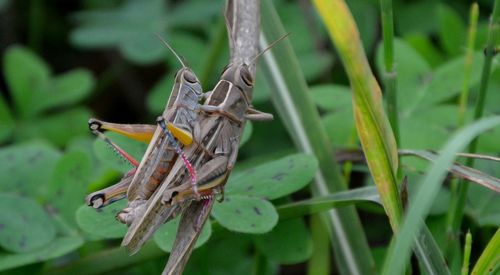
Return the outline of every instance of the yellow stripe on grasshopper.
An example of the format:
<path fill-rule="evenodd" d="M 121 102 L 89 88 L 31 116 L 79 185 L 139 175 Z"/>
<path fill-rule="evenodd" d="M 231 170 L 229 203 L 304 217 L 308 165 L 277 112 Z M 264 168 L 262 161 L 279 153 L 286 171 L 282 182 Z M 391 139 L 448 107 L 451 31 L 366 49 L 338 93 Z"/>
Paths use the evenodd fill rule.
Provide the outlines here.
<path fill-rule="evenodd" d="M 177 127 L 173 124 L 172 123 L 168 123 L 167 126 L 168 129 L 177 140 L 184 145 L 190 145 L 193 141 L 193 137 L 191 133 L 190 132 L 183 129 Z"/>
<path fill-rule="evenodd" d="M 109 127 L 108 125 L 104 124 L 103 123 L 102 128 L 103 129 L 108 130 L 122 135 L 130 138 L 144 143 L 149 144 L 154 134 L 154 132 L 147 131 L 141 132 L 132 132 L 124 130 L 119 128 L 113 127 Z"/>

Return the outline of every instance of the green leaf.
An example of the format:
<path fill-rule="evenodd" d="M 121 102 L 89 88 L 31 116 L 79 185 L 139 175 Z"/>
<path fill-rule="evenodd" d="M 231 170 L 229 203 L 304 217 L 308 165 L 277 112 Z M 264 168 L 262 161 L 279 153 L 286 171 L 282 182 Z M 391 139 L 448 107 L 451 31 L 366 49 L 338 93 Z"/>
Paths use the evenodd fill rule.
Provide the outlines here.
<path fill-rule="evenodd" d="M 173 32 L 170 36 L 169 42 L 171 45 L 184 60 L 185 63 L 195 72 L 201 72 L 203 63 L 206 53 L 206 42 L 199 38 L 193 35 L 189 35 L 185 32 Z M 176 70 L 181 68 L 181 65 L 177 59 L 173 57 L 172 53 L 168 52 L 170 64 Z"/>
<path fill-rule="evenodd" d="M 500 253 L 500 229 L 497 229 L 494 235 L 488 243 L 487 247 L 485 248 L 473 269 L 471 274 L 496 274 L 500 268 L 498 264 L 500 259 L 499 257 Z"/>
<path fill-rule="evenodd" d="M 190 27 L 198 27 L 211 23 L 214 16 L 218 16 L 220 12 L 223 8 L 220 2 L 216 2 L 212 3 L 204 1 L 184 1 L 176 4 L 171 16 L 168 17 L 168 22 L 173 25 L 177 26 Z"/>
<path fill-rule="evenodd" d="M 329 84 L 323 84 L 310 87 L 310 91 L 313 100 L 316 105 L 321 109 L 327 111 L 338 111 L 347 109 L 352 112 L 352 97 L 350 89 L 348 86 Z"/>
<path fill-rule="evenodd" d="M 283 25 L 287 26 L 287 32 L 294 34 L 302 34 L 300 35 L 292 35 L 287 38 L 291 43 L 297 55 L 301 70 L 306 79 L 311 80 L 316 78 L 328 68 L 332 66 L 334 58 L 329 52 L 318 52 L 314 44 L 315 38 L 308 28 L 308 24 L 305 17 L 303 16 L 299 5 L 281 4 L 277 10 L 283 22 Z M 279 37 L 279 36 L 269 39 L 270 42 Z"/>
<path fill-rule="evenodd" d="M 439 35 L 440 43 L 449 55 L 455 56 L 463 53 L 463 49 L 465 46 L 466 30 L 465 25 L 462 19 L 458 13 L 451 8 L 444 4 L 440 4 L 437 9 L 437 13 L 439 24 Z"/>
<path fill-rule="evenodd" d="M 170 96 L 173 85 L 174 84 L 175 72 L 172 71 L 167 74 L 158 81 L 151 90 L 148 95 L 147 100 L 147 104 L 148 108 L 151 113 L 162 113 L 166 106 L 168 100 Z"/>
<path fill-rule="evenodd" d="M 190 275 L 207 274 L 231 275 L 236 274 L 247 274 L 252 268 L 252 256 L 250 252 L 252 249 L 252 243 L 247 234 L 239 234 L 231 232 L 225 232 L 223 238 L 213 238 L 205 245 L 194 251 L 183 274 Z"/>
<path fill-rule="evenodd" d="M 56 107 L 62 107 L 71 105 L 78 102 L 90 94 L 95 84 L 95 81 L 92 74 L 88 71 L 83 69 L 76 69 L 58 76 L 51 80 L 50 84 L 42 94 L 38 94 L 36 103 L 33 107 L 35 112 L 39 112 Z"/>
<path fill-rule="evenodd" d="M 398 94 L 398 108 L 403 112 L 402 117 L 406 116 L 407 109 L 414 104 L 418 97 L 419 96 L 417 92 L 421 86 L 430 81 L 429 76 L 431 72 L 431 68 L 427 62 L 418 52 L 405 42 L 399 39 L 394 39 L 394 57 L 398 65 L 397 68 L 398 75 L 397 84 L 397 91 L 405 91 Z M 383 47 L 381 42 L 377 48 L 376 59 L 376 67 L 379 75 L 382 75 L 384 71 Z"/>
<path fill-rule="evenodd" d="M 16 192 L 35 196 L 39 194 L 42 189 L 46 187 L 52 175 L 56 163 L 61 156 L 60 152 L 45 144 L 39 143 L 30 143 L 5 147 L 0 150 L 0 176 L 0 191 Z"/>
<path fill-rule="evenodd" d="M 269 232 L 276 224 L 278 220 L 278 215 L 273 205 L 268 201 L 263 199 L 244 196 L 227 195 L 222 203 L 215 203 L 213 209 L 212 214 L 217 221 L 223 226 L 232 231 L 247 233 L 257 234 Z"/>
<path fill-rule="evenodd" d="M 96 138 L 94 144 L 94 152 L 99 160 L 105 165 L 123 173 L 127 172 L 133 168 L 133 165 L 126 161 L 106 143 L 103 140 Z M 138 161 L 140 161 L 146 150 L 148 145 L 131 139 L 112 132 L 107 132 L 106 134 L 110 139 Z"/>
<path fill-rule="evenodd" d="M 239 145 L 240 148 L 249 140 L 252 134 L 253 129 L 253 125 L 251 121 L 247 121 L 245 125 L 241 139 Z"/>
<path fill-rule="evenodd" d="M 170 253 L 172 249 L 176 236 L 179 224 L 180 218 L 179 216 L 160 227 L 154 235 L 154 239 L 157 245 L 164 251 Z M 210 222 L 206 222 L 203 227 L 196 243 L 195 248 L 199 247 L 206 243 L 210 237 L 212 231 Z"/>
<path fill-rule="evenodd" d="M 421 1 L 417 2 L 408 3 L 400 2 L 395 2 L 396 4 L 394 10 L 396 9 L 394 22 L 396 23 L 395 28 L 401 33 L 409 33 L 420 32 L 428 34 L 437 31 L 438 27 L 438 18 L 436 12 L 438 3 L 434 1 Z M 425 16 L 425 20 L 421 20 L 423 16 Z M 398 66 L 398 70 L 404 66 Z"/>
<path fill-rule="evenodd" d="M 355 132 L 354 117 L 353 119 L 352 109 L 346 107 L 346 109 L 326 115 L 322 120 L 322 124 L 323 124 L 327 132 L 329 138 L 334 145 L 338 145 L 340 147 L 352 146 L 356 142 L 352 140 L 354 138 Z"/>
<path fill-rule="evenodd" d="M 121 200 L 101 209 L 95 209 L 86 205 L 81 205 L 76 212 L 76 219 L 78 224 L 83 231 L 89 233 L 90 235 L 99 239 L 105 239 L 122 238 L 125 234 L 127 230 L 126 225 L 122 224 L 116 220 L 116 214 L 126 207 L 127 201 L 125 200 Z"/>
<path fill-rule="evenodd" d="M 74 45 L 84 48 L 103 48 L 113 46 L 118 46 L 126 58 L 131 61 L 140 64 L 148 64 L 159 61 L 165 54 L 166 50 L 153 34 L 158 33 L 164 34 L 168 16 L 166 11 L 165 2 L 158 0 L 145 1 L 131 0 L 127 0 L 117 7 L 113 9 L 76 13 L 75 18 L 80 24 L 71 34 L 70 39 Z"/>
<path fill-rule="evenodd" d="M 6 81 L 9 87 L 17 112 L 24 117 L 30 117 L 36 115 L 36 112 L 31 108 L 38 102 L 34 102 L 34 97 L 46 88 L 48 84 L 50 75 L 50 70 L 46 64 L 41 59 L 28 49 L 20 46 L 15 45 L 8 48 L 4 56 L 4 69 Z"/>
<path fill-rule="evenodd" d="M 427 85 L 417 92 L 418 96 L 417 101 L 413 102 L 420 110 L 424 109 L 430 105 L 447 100 L 456 95 L 461 91 L 463 85 L 462 81 L 457 81 L 457 79 L 463 79 L 464 75 L 464 63 L 465 57 L 460 57 L 451 60 L 440 66 L 432 73 L 431 80 Z M 480 82 L 481 70 L 484 54 L 481 52 L 476 52 L 472 58 L 471 71 L 469 85 L 473 86 Z"/>
<path fill-rule="evenodd" d="M 375 187 L 365 187 L 336 193 L 324 196 L 321 196 L 305 200 L 286 204 L 278 206 L 277 209 L 279 214 L 280 220 L 284 220 L 291 219 L 326 211 L 333 208 L 342 207 L 363 202 L 372 202 L 380 204 L 380 199 L 377 191 Z"/>
<path fill-rule="evenodd" d="M 75 212 L 81 204 L 82 199 L 85 197 L 91 172 L 91 164 L 87 154 L 77 151 L 67 153 L 60 159 L 55 168 L 48 190 L 48 201 L 67 222 L 73 225 L 76 225 Z"/>
<path fill-rule="evenodd" d="M 15 133 L 18 134 L 18 138 L 22 140 L 29 140 L 35 138 L 43 138 L 58 146 L 63 146 L 70 140 L 80 135 L 88 135 L 89 132 L 87 122 L 91 114 L 88 109 L 82 107 L 78 107 L 64 112 L 59 112 L 52 115 L 31 120 L 24 124 L 19 125 L 19 127 Z"/>
<path fill-rule="evenodd" d="M 50 243 L 55 238 L 56 229 L 49 217 L 42 207 L 33 200 L 26 198 L 9 194 L 4 194 L 0 193 L 0 246 L 9 251 L 21 253 L 33 251 L 42 247 Z"/>
<path fill-rule="evenodd" d="M 466 212 L 470 218 L 471 218 L 480 226 L 500 226 L 500 212 L 497 210 L 500 209 L 500 201 L 498 198 L 498 193 L 480 186 L 473 184 L 469 184 L 467 200 Z M 494 177 L 500 178 L 500 171 L 498 163 L 496 162 L 481 160 L 476 160 L 474 166 L 476 168 Z"/>
<path fill-rule="evenodd" d="M 0 96 L 0 143 L 6 140 L 11 136 L 13 131 L 15 127 L 15 123 L 10 110 L 9 111 L 9 107 L 2 96 Z"/>
<path fill-rule="evenodd" d="M 84 242 L 82 238 L 77 236 L 67 236 L 65 237 L 58 237 L 51 242 L 46 246 L 39 250 L 31 252 L 15 254 L 0 253 L 0 270 L 4 270 L 12 268 L 45 261 L 62 256 L 70 252 L 75 250 L 83 244 Z"/>
<path fill-rule="evenodd" d="M 229 183 L 224 191 L 228 194 L 236 194 L 250 196 L 254 196 L 271 200 L 290 194 L 306 186 L 313 178 L 318 168 L 317 160 L 313 156 L 304 154 L 296 154 L 285 157 L 281 159 L 263 164 L 232 176 Z"/>
<path fill-rule="evenodd" d="M 418 52 L 426 61 L 430 66 L 435 67 L 439 65 L 444 62 L 444 57 L 442 53 L 438 50 L 429 37 L 424 34 L 420 33 L 412 33 L 404 36 L 404 41 Z M 400 69 L 398 65 L 398 70 Z"/>
<path fill-rule="evenodd" d="M 419 185 L 420 187 L 415 198 L 409 207 L 406 217 L 403 222 L 399 234 L 395 235 L 393 240 L 384 265 L 384 273 L 389 274 L 401 274 L 404 270 L 404 266 L 407 261 L 411 247 L 412 241 L 417 232 L 422 228 L 422 221 L 427 215 L 434 199 L 439 189 L 441 182 L 447 174 L 447 168 L 452 165 L 456 153 L 460 151 L 475 137 L 479 134 L 493 127 L 500 125 L 500 117 L 489 117 L 481 120 L 463 129 L 454 135 L 441 151 L 441 155 L 427 173 Z"/>
<path fill-rule="evenodd" d="M 291 219 L 293 220 L 282 221 L 278 223 L 271 232 L 261 235 L 255 236 L 254 238 L 257 249 L 264 255 L 273 261 L 283 264 L 294 264 L 306 261 L 311 257 L 313 250 L 312 241 L 305 224 L 303 220 L 299 219 Z"/>
<path fill-rule="evenodd" d="M 135 34 L 126 38 L 121 38 L 120 50 L 123 55 L 129 60 L 137 64 L 144 65 L 151 64 L 161 60 L 165 56 L 166 52 L 164 45 L 158 39 L 156 36 L 152 35 L 153 32 L 149 31 L 139 33 Z"/>
<path fill-rule="evenodd" d="M 373 2 L 360 0 L 356 1 L 350 1 L 346 2 L 356 22 L 364 48 L 368 53 L 372 48 L 375 41 L 378 30 L 377 31 L 378 13 L 377 6 Z"/>

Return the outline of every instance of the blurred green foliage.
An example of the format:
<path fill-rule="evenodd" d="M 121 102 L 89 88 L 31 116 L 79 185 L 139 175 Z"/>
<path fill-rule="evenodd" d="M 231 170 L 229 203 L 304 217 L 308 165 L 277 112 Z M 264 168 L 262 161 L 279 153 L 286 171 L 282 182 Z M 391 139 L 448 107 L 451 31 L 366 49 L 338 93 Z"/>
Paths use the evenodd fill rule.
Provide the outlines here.
<path fill-rule="evenodd" d="M 0 1 L 0 16 L 9 18 L 1 27 L 2 68 L 0 93 L 0 270 L 23 273 L 53 273 L 60 267 L 116 247 L 127 229 L 113 218 L 124 205 L 124 200 L 98 211 L 82 205 L 85 194 L 116 182 L 120 176 L 131 168 L 100 140 L 94 140 L 87 128 L 87 120 L 93 116 L 122 123 L 131 122 L 154 123 L 154 117 L 163 110 L 171 89 L 175 72 L 181 66 L 153 34 L 157 33 L 165 38 L 199 75 L 208 75 L 204 90 L 212 88 L 227 60 L 227 37 L 218 35 L 223 26 L 222 1 L 181 1 L 139 0 L 107 1 L 83 0 L 74 2 L 65 7 L 42 1 L 5 1 Z M 225 202 L 214 205 L 212 222 L 205 225 L 185 274 L 249 274 L 259 263 L 268 274 L 277 274 L 280 265 L 303 263 L 311 257 L 313 249 L 308 219 L 279 220 L 276 206 L 310 196 L 305 188 L 315 175 L 318 165 L 314 157 L 297 153 L 279 117 L 272 122 L 247 125 L 239 162 L 227 185 Z M 458 98 L 462 84 L 468 1 L 394 1 L 395 28 L 396 32 L 395 57 L 397 64 L 400 117 L 401 147 L 411 149 L 439 149 L 458 126 Z M 277 0 L 275 4 L 291 41 L 331 142 L 341 148 L 358 148 L 348 82 L 324 29 L 309 3 Z M 473 184 L 469 190 L 466 227 L 481 238 L 474 238 L 474 247 L 483 247 L 494 228 L 500 226 L 498 194 Z M 378 1 L 349 0 L 348 4 L 357 22 L 364 47 L 378 76 L 383 73 Z M 493 5 L 488 1 L 480 1 L 481 11 L 470 84 L 471 88 L 470 106 L 474 101 L 479 85 L 488 17 Z M 362 207 L 362 218 L 376 255 L 383 255 L 389 231 L 379 209 Z M 444 244 L 443 225 L 449 199 L 449 189 L 445 187 L 439 193 L 428 223 L 438 243 Z M 495 61 L 485 110 L 490 114 L 500 114 L 500 93 L 500 71 Z M 500 128 L 481 135 L 479 146 L 480 153 L 496 155 L 500 152 Z M 164 251 L 170 251 L 178 221 L 174 220 L 159 229 L 153 241 Z M 273 113 L 264 77 L 257 72 L 254 106 Z M 127 274 L 158 274 L 166 259 L 151 259 L 135 265 Z M 428 163 L 408 157 L 402 161 L 410 182 L 417 182 Z M 147 146 L 112 134 L 108 135 L 139 160 Z M 367 167 L 355 165 L 350 187 L 372 184 L 364 175 Z M 491 175 L 500 176 L 500 167 L 495 163 L 480 161 L 476 167 Z M 124 257 L 122 266 L 108 272 L 123 272 L 129 264 Z M 371 219 L 383 221 L 371 228 Z M 481 251 L 473 248 L 472 259 Z M 81 273 L 93 273 L 93 266 Z M 410 195 L 414 194 L 415 186 L 410 186 Z M 302 272 L 304 267 L 293 266 Z"/>

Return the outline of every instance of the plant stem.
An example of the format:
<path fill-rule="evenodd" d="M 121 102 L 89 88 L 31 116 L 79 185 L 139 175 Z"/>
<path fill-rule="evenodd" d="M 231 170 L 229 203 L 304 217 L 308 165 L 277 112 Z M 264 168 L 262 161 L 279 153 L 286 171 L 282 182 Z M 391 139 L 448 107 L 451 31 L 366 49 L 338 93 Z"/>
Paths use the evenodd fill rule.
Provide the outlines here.
<path fill-rule="evenodd" d="M 469 229 L 466 235 L 466 238 L 464 248 L 464 252 L 462 268 L 461 275 L 467 275 L 469 272 L 469 265 L 471 249 L 472 240 L 472 236 Z"/>
<path fill-rule="evenodd" d="M 459 102 L 458 121 L 458 127 L 464 126 L 465 120 L 465 115 L 467 110 L 467 106 L 469 90 L 469 83 L 472 67 L 475 40 L 477 27 L 478 15 L 478 7 L 477 3 L 473 3 L 470 9 L 469 26 L 467 40 L 467 45 L 464 66 L 464 75 L 462 89 Z M 447 217 L 447 224 L 448 240 L 445 251 L 447 257 L 450 261 L 451 264 L 459 262 L 450 260 L 457 254 L 455 251 L 461 249 L 456 241 L 457 229 L 453 224 L 455 219 L 455 211 L 449 211 Z M 460 186 L 467 184 L 464 180 L 455 179 L 451 182 L 452 190 L 451 209 L 455 209 L 459 203 L 460 197 L 459 191 L 461 187 Z"/>
<path fill-rule="evenodd" d="M 314 248 L 313 253 L 307 265 L 307 274 L 312 275 L 327 275 L 331 273 L 330 266 L 330 253 L 328 239 L 329 241 L 329 235 L 327 226 L 323 222 L 319 215 L 312 215 L 310 222 L 312 238 Z"/>
<path fill-rule="evenodd" d="M 383 75 L 387 100 L 387 106 L 388 118 L 392 127 L 396 142 L 399 146 L 400 141 L 399 132 L 397 97 L 397 73 L 394 64 L 394 40 L 393 19 L 392 0 L 380 0 L 383 37 L 384 59 L 384 73 Z"/>
<path fill-rule="evenodd" d="M 499 37 L 500 33 L 500 0 L 495 0 L 493 11 L 490 21 L 487 44 L 485 51 L 485 58 L 482 70 L 482 73 L 478 99 L 476 103 L 474 114 L 474 120 L 477 120 L 483 116 L 487 89 L 488 87 L 492 62 L 494 56 L 496 52 L 495 49 L 495 45 L 496 37 Z M 468 188 L 468 182 L 463 182 L 458 185 L 457 191 L 451 203 L 451 210 L 448 225 L 451 225 L 448 229 L 449 235 L 452 237 L 451 242 L 455 239 L 460 227 L 461 223 L 463 217 Z M 475 138 L 468 148 L 468 153 L 475 153 L 477 150 L 477 138 Z M 474 159 L 471 158 L 466 161 L 466 166 L 472 167 L 474 164 Z"/>
<path fill-rule="evenodd" d="M 459 127 L 464 126 L 465 115 L 467 107 L 468 98 L 469 90 L 469 83 L 472 67 L 474 48 L 475 41 L 477 29 L 477 24 L 478 18 L 479 8 L 477 3 L 473 3 L 470 10 L 469 25 L 467 40 L 466 56 L 465 57 L 464 76 L 461 94 L 460 97 L 459 106 L 458 123 Z"/>

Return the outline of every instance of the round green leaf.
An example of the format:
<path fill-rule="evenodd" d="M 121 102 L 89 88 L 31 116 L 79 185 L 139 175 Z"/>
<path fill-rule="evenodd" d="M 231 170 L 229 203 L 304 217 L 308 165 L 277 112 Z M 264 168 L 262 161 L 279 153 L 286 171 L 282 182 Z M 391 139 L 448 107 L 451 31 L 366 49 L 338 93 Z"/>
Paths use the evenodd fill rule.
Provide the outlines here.
<path fill-rule="evenodd" d="M 36 100 L 33 99 L 33 95 L 47 87 L 50 75 L 50 70 L 46 64 L 41 59 L 28 49 L 20 46 L 12 46 L 7 49 L 4 58 L 4 67 L 5 77 L 15 104 L 16 110 L 23 116 L 31 116 L 36 114 L 31 107 L 37 104 Z"/>
<path fill-rule="evenodd" d="M 175 74 L 176 72 L 172 71 L 167 74 L 158 81 L 151 90 L 148 95 L 147 102 L 148 109 L 153 113 L 162 113 L 164 110 L 171 93 L 172 88 L 174 83 Z"/>
<path fill-rule="evenodd" d="M 255 236 L 255 244 L 259 251 L 273 261 L 275 261 L 281 264 L 294 264 L 306 261 L 311 257 L 313 250 L 313 244 L 303 220 L 299 219 L 294 219 L 290 220 L 282 221 L 277 224 L 271 232 L 261 235 Z"/>
<path fill-rule="evenodd" d="M 94 143 L 94 151 L 98 159 L 110 167 L 124 173 L 132 169 L 134 167 L 129 162 L 125 160 L 116 152 L 107 143 L 97 137 Z M 111 140 L 139 162 L 147 148 L 148 145 L 144 143 L 136 141 L 131 139 L 112 132 L 106 132 L 106 134 Z"/>
<path fill-rule="evenodd" d="M 81 107 L 62 112 L 59 112 L 49 116 L 30 120 L 23 124 L 19 125 L 16 132 L 18 138 L 22 140 L 29 140 L 35 138 L 43 138 L 52 143 L 59 146 L 64 146 L 70 140 L 81 135 L 88 135 L 89 132 L 87 122 L 91 114 L 88 109 Z"/>
<path fill-rule="evenodd" d="M 352 95 L 348 86 L 325 84 L 327 85 L 317 85 L 310 88 L 311 95 L 316 105 L 320 108 L 327 111 L 336 111 L 346 109 L 352 110 Z"/>
<path fill-rule="evenodd" d="M 269 232 L 276 224 L 278 220 L 278 215 L 273 205 L 268 201 L 263 199 L 244 196 L 235 196 L 227 195 L 223 202 L 214 204 L 212 215 L 221 225 L 232 231 L 257 234 Z"/>
<path fill-rule="evenodd" d="M 31 143 L 6 147 L 0 150 L 0 176 L 0 191 L 7 191 L 18 192 L 34 196 L 39 194 L 41 187 L 45 187 L 49 181 L 56 163 L 61 156 L 57 150 L 45 144 L 39 143 Z"/>
<path fill-rule="evenodd" d="M 93 76 L 89 71 L 82 69 L 76 69 L 56 77 L 51 82 L 47 89 L 43 93 L 38 95 L 37 105 L 34 107 L 37 112 L 56 107 L 63 106 L 67 106 L 76 103 L 86 97 L 93 89 L 95 82 Z"/>
<path fill-rule="evenodd" d="M 76 224 L 75 216 L 75 212 L 81 204 L 85 196 L 91 172 L 91 164 L 87 154 L 77 151 L 67 153 L 60 159 L 55 168 L 52 180 L 49 185 L 48 196 L 48 200 L 51 204 L 65 220 L 71 224 Z"/>
<path fill-rule="evenodd" d="M 125 235 L 127 229 L 126 225 L 122 224 L 115 218 L 118 212 L 120 212 L 126 206 L 127 202 L 126 200 L 121 200 L 101 209 L 95 209 L 86 205 L 80 206 L 76 212 L 76 220 L 81 229 L 93 236 L 104 239 L 121 238 Z"/>
<path fill-rule="evenodd" d="M 2 142 L 9 138 L 11 136 L 15 126 L 14 120 L 8 106 L 3 97 L 4 96 L 0 96 L 0 142 Z"/>
<path fill-rule="evenodd" d="M 40 205 L 30 199 L 18 196 L 7 194 L 0 194 L 0 246 L 7 250 L 20 253 L 32 251 L 40 248 L 48 244 L 54 239 L 56 231 L 55 227 L 47 214 Z"/>
<path fill-rule="evenodd" d="M 172 220 L 161 226 L 154 235 L 154 239 L 157 245 L 163 250 L 170 253 L 174 243 L 177 234 L 177 230 L 179 225 L 180 220 L 180 216 Z M 212 231 L 211 224 L 208 220 L 204 225 L 195 245 L 195 248 L 200 246 L 207 242 L 210 237 Z"/>
<path fill-rule="evenodd" d="M 159 61 L 166 55 L 166 49 L 159 39 L 155 36 L 151 34 L 155 32 L 148 31 L 143 33 L 138 33 L 135 35 L 127 38 L 123 40 L 120 46 L 120 49 L 123 55 L 129 60 L 135 63 L 143 65 L 151 64 Z"/>
<path fill-rule="evenodd" d="M 75 250 L 83 244 L 84 242 L 82 238 L 78 236 L 67 236 L 63 237 L 59 237 L 55 239 L 41 249 L 32 252 L 11 254 L 3 254 L 0 258 L 0 271 L 30 264 L 56 258 L 64 255 L 70 252 Z"/>
<path fill-rule="evenodd" d="M 345 147 L 353 144 L 353 141 L 352 141 L 355 129 L 354 119 L 352 111 L 350 108 L 346 108 L 346 109 L 336 112 L 327 115 L 322 118 L 322 123 L 324 126 L 328 136 L 333 144 L 337 145 L 340 147 Z"/>
<path fill-rule="evenodd" d="M 304 154 L 296 154 L 282 158 L 278 160 L 269 162 L 236 174 L 231 177 L 226 189 L 226 194 L 243 194 L 249 196 L 255 196 L 265 198 L 271 200 L 290 194 L 306 186 L 312 179 L 317 171 L 318 165 L 317 160 L 312 156 Z"/>

